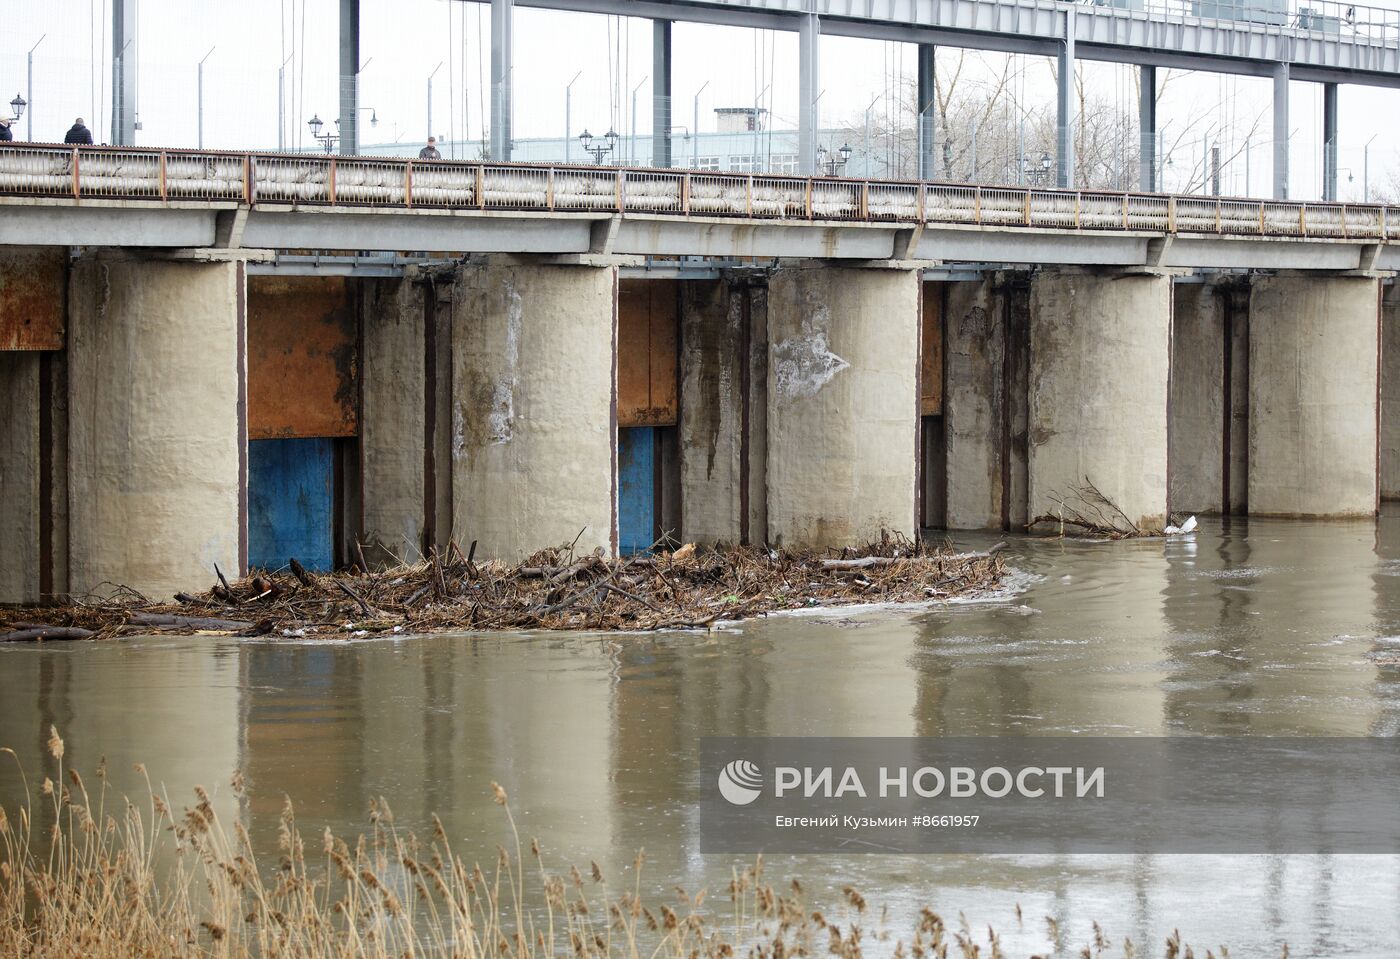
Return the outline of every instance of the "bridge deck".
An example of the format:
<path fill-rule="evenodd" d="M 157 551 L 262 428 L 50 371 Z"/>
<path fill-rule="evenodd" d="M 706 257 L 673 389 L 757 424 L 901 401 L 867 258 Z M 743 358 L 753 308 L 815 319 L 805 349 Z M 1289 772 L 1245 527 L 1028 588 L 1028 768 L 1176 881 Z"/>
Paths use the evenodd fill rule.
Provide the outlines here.
<path fill-rule="evenodd" d="M 282 249 L 459 251 L 735 256 L 820 256 L 851 259 L 934 259 L 951 262 L 1143 263 L 1153 240 L 1172 248 L 1156 265 L 1350 269 L 1389 265 L 1390 242 L 1400 238 L 1400 207 L 1155 194 L 579 166 L 511 164 L 14 144 L 0 148 L 0 243 L 174 247 L 233 245 Z M 237 213 L 219 229 L 217 214 Z M 1370 263 L 1360 261 L 1362 247 L 1371 249 Z"/>

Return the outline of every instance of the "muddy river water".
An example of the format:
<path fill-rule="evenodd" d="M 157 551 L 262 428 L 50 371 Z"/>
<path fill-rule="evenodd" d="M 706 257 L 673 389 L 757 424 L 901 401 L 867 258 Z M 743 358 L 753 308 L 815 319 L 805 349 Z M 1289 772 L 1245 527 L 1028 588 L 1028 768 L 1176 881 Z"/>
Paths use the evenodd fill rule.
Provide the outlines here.
<path fill-rule="evenodd" d="M 0 647 L 0 744 L 15 748 L 31 777 L 47 768 L 42 744 L 52 723 L 67 740 L 67 760 L 85 772 L 107 755 L 120 789 L 143 790 L 129 764 L 141 760 L 179 802 L 196 783 L 218 789 L 221 814 L 241 817 L 272 856 L 283 795 L 291 795 L 307 833 L 363 829 L 370 796 L 385 796 L 401 824 L 421 829 L 435 810 L 458 846 L 489 860 L 508 833 L 488 783 L 500 780 L 525 834 L 537 836 L 553 866 L 597 860 L 613 885 L 630 884 L 633 854 L 646 847 L 642 887 L 666 897 L 674 885 L 721 894 L 738 859 L 700 854 L 696 819 L 697 741 L 701 735 L 1221 735 L 1400 736 L 1400 524 L 1395 513 L 1371 524 L 1208 519 L 1192 538 L 1116 543 L 1011 540 L 1014 588 L 997 600 L 946 607 L 778 617 L 708 634 L 445 636 L 310 644 L 198 637 Z M 1057 917 L 1066 950 L 1077 952 L 1097 919 L 1116 944 L 1126 935 L 1158 956 L 1162 938 L 1177 927 L 1199 956 L 1223 942 L 1235 956 L 1276 955 L 1286 940 L 1295 956 L 1400 956 L 1400 856 L 838 856 L 769 857 L 768 877 L 800 877 L 815 903 L 851 883 L 903 934 L 905 918 L 925 903 L 976 928 L 997 927 L 1009 956 L 1048 951 L 1046 915 Z M 0 755 L 0 802 L 13 805 L 22 788 L 12 762 Z M 251 791 L 238 803 L 226 785 L 235 767 L 245 772 Z M 959 546 L 985 545 L 989 537 L 957 536 Z"/>

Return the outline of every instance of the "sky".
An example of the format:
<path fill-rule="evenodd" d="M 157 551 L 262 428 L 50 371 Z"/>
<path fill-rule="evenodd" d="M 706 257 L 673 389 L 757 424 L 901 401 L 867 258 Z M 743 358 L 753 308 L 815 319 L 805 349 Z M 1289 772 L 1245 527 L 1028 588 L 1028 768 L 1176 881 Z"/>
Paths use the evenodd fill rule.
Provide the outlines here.
<path fill-rule="evenodd" d="M 268 149 L 279 144 L 279 65 L 281 69 L 282 142 L 290 147 L 313 147 L 306 121 L 316 114 L 330 126 L 338 110 L 338 3 L 328 0 L 138 0 L 138 145 L 194 147 L 199 143 L 200 60 L 203 67 L 203 146 L 220 149 Z M 419 142 L 428 135 L 428 78 L 432 74 L 432 133 L 454 140 L 480 137 L 489 103 L 490 6 L 457 0 L 362 0 L 361 142 Z M 567 87 L 572 82 L 569 133 L 650 131 L 651 24 L 647 20 L 519 7 L 515 14 L 515 137 L 563 137 Z M 110 0 L 6 0 L 0 40 L 0 103 L 28 90 L 25 55 L 34 47 L 31 115 L 35 140 L 59 140 L 76 115 L 86 118 L 100 143 L 110 137 Z M 673 125 L 690 129 L 698 102 L 701 131 L 714 129 L 713 108 L 759 104 L 770 111 L 776 128 L 795 126 L 797 110 L 797 39 L 795 33 L 679 23 L 673 29 Z M 1245 193 L 1242 133 L 1262 117 L 1250 142 L 1249 193 L 1265 193 L 1271 177 L 1270 81 L 1205 73 L 1174 73 L 1159 107 L 1159 125 L 1169 135 L 1208 114 L 1196 128 L 1221 128 L 1227 155 L 1239 154 L 1227 176 L 1226 192 Z M 916 49 L 910 44 L 824 36 L 821 45 L 822 125 L 858 124 L 868 108 L 878 117 L 913 77 Z M 1340 91 L 1339 164 L 1343 199 L 1361 199 L 1368 140 L 1370 182 L 1374 187 L 1400 166 L 1400 132 L 1390 120 L 1400 107 L 1400 92 L 1346 84 Z M 1320 192 L 1321 86 L 1295 81 L 1291 94 L 1292 195 L 1314 199 Z M 1091 91 L 1135 111 L 1132 67 L 1080 61 L 1080 76 Z M 1012 57 L 1017 96 L 1028 106 L 1053 98 L 1053 74 L 1046 58 Z M 1202 148 L 1194 136 L 1179 145 L 1164 186 L 1171 190 L 1200 159 Z M 964 61 L 968 75 L 1000 72 L 1004 56 L 986 53 Z M 958 52 L 939 50 L 939 70 L 951 70 Z M 15 126 L 17 138 L 27 138 L 27 118 Z"/>

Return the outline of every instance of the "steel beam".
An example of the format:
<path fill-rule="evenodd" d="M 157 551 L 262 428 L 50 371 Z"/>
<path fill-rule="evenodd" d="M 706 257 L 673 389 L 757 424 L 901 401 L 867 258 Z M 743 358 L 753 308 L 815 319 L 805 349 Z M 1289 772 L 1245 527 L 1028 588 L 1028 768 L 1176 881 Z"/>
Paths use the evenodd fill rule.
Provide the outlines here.
<path fill-rule="evenodd" d="M 1325 76 L 1382 87 L 1400 87 L 1400 50 L 1393 38 L 1399 28 L 1390 21 L 1354 25 L 1353 33 L 1319 36 L 1319 30 L 1290 25 L 1266 26 L 1244 20 L 1184 18 L 1155 13 L 1147 15 L 1112 3 L 1077 6 L 1076 45 L 1079 58 L 1268 77 L 1272 61 L 1294 61 L 1294 79 L 1321 83 Z M 820 0 L 823 32 L 833 35 L 1052 56 L 1062 37 L 1061 16 L 1054 6 L 1030 0 Z M 812 7 L 792 0 L 516 0 L 524 6 L 767 29 L 797 30 Z"/>
<path fill-rule="evenodd" d="M 1076 11 L 1072 6 L 1064 10 L 1064 35 L 1058 52 L 1057 89 L 1057 150 L 1056 183 L 1061 188 L 1073 187 L 1075 175 L 1075 148 L 1074 137 L 1076 120 L 1075 103 L 1075 57 Z"/>
<path fill-rule="evenodd" d="M 513 37 L 513 0 L 491 0 L 491 78 L 490 145 L 491 159 L 508 162 L 511 158 L 512 139 Z"/>
<path fill-rule="evenodd" d="M 1323 197 L 1324 201 L 1336 201 L 1338 193 L 1338 151 L 1337 147 L 1338 123 L 1338 91 L 1336 83 L 1324 83 L 1323 88 Z"/>
<path fill-rule="evenodd" d="M 936 82 L 936 46 L 920 43 L 917 49 L 918 168 L 920 179 L 928 180 L 936 178 L 936 151 L 937 111 Z"/>
<path fill-rule="evenodd" d="M 136 24 L 136 0 L 112 0 L 112 111 L 110 142 L 114 145 L 135 146 L 136 108 L 135 94 L 137 70 Z"/>
<path fill-rule="evenodd" d="M 799 113 L 798 133 L 799 145 L 799 174 L 811 176 L 818 172 L 816 168 L 817 136 L 820 129 L 820 115 L 818 99 L 821 95 L 819 58 L 821 26 L 818 16 L 814 13 L 805 13 L 800 21 L 799 38 Z"/>
<path fill-rule="evenodd" d="M 340 0 L 339 7 L 339 150 L 342 155 L 355 155 L 358 151 L 358 76 L 360 64 L 360 0 Z"/>
<path fill-rule="evenodd" d="M 1156 66 L 1141 66 L 1139 71 L 1140 96 L 1139 101 L 1140 150 L 1139 158 L 1140 176 L 1140 189 L 1147 192 L 1157 192 L 1157 95 Z"/>
<path fill-rule="evenodd" d="M 1273 79 L 1273 198 L 1280 200 L 1287 200 L 1289 187 L 1289 92 L 1290 70 L 1288 63 L 1281 62 L 1274 65 Z"/>
<path fill-rule="evenodd" d="M 671 129 L 672 125 L 671 42 L 671 22 L 667 20 L 654 20 L 653 25 L 653 66 L 652 71 L 653 127 L 652 166 L 664 168 L 672 166 L 672 148 Z"/>

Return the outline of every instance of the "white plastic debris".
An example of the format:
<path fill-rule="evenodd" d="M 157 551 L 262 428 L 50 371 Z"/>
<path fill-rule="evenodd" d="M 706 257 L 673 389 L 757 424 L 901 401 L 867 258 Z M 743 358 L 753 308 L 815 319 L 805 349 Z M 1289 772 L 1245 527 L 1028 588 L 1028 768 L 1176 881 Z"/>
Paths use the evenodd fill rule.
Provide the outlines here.
<path fill-rule="evenodd" d="M 1198 525 L 1196 516 L 1192 515 L 1184 522 L 1180 526 L 1170 525 L 1166 526 L 1164 530 L 1164 535 L 1178 535 L 1189 534 L 1195 531 Z"/>

